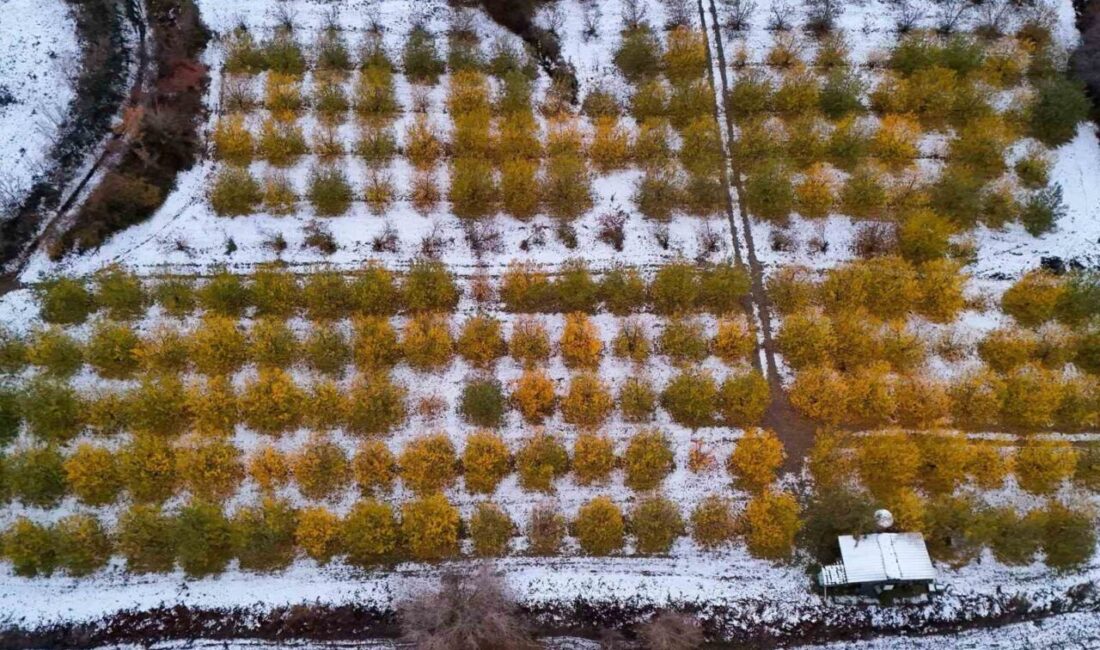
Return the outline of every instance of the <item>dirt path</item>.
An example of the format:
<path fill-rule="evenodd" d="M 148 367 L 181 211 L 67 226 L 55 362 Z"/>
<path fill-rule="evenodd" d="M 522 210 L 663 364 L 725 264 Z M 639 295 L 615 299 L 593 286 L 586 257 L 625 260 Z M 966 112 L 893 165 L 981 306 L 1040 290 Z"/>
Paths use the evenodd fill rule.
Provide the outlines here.
<path fill-rule="evenodd" d="M 776 361 L 771 314 L 771 304 L 765 288 L 763 267 L 757 256 L 751 228 L 751 220 L 742 200 L 743 189 L 741 169 L 732 149 L 733 120 L 724 108 L 724 98 L 728 95 L 729 83 L 719 18 L 714 0 L 698 0 L 699 17 L 707 43 L 708 59 L 713 62 L 708 72 L 715 92 L 715 114 L 725 128 L 720 128 L 725 145 L 728 173 L 723 172 L 723 180 L 732 188 L 733 198 L 729 215 L 738 262 L 742 261 L 741 248 L 751 277 L 750 305 L 759 331 L 756 365 L 765 373 L 771 388 L 772 402 L 762 421 L 762 425 L 775 431 L 786 447 L 787 457 L 784 469 L 797 473 L 801 467 L 803 459 L 814 441 L 815 424 L 793 409 L 784 390 Z M 717 65 L 720 84 L 714 82 L 714 61 Z"/>

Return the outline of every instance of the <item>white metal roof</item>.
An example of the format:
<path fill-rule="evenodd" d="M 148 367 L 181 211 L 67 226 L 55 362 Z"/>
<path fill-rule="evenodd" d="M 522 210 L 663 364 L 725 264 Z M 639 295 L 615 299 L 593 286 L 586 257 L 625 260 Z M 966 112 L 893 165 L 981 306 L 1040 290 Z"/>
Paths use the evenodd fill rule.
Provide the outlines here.
<path fill-rule="evenodd" d="M 848 585 L 869 582 L 935 580 L 935 574 L 922 533 L 881 533 L 859 536 L 840 536 L 838 540 Z"/>

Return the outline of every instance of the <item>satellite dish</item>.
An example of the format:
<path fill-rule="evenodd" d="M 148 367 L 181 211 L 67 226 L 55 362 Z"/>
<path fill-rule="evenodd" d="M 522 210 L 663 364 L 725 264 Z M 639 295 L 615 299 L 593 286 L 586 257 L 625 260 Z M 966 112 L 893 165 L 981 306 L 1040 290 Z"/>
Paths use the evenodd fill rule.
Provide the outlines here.
<path fill-rule="evenodd" d="M 894 518 L 891 512 L 885 509 L 879 509 L 874 513 L 874 517 L 876 525 L 880 530 L 885 530 L 891 528 L 894 523 Z"/>

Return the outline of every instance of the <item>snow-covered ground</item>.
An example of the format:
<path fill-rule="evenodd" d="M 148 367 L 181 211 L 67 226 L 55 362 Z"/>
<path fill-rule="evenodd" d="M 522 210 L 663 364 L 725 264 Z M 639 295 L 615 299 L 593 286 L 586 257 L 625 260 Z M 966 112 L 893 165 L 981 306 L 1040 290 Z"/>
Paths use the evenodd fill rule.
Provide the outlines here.
<path fill-rule="evenodd" d="M 73 77 L 79 70 L 79 50 L 74 23 L 65 0 L 0 0 L 0 162 L 0 219 L 6 203 L 18 201 L 29 188 L 35 176 L 44 170 L 48 153 L 67 114 L 68 105 L 73 95 Z"/>

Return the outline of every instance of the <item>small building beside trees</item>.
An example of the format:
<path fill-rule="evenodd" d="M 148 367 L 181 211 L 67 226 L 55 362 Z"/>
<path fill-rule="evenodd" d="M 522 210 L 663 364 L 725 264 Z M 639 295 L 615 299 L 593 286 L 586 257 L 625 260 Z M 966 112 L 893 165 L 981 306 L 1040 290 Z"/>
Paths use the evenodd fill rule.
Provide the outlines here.
<path fill-rule="evenodd" d="M 848 593 L 856 592 L 866 596 L 878 596 L 896 589 L 917 593 L 934 590 L 935 571 L 922 534 L 911 532 L 907 533 L 878 533 L 858 536 L 846 535 L 838 537 L 841 559 L 839 563 L 823 566 L 817 577 L 818 585 L 828 594 L 829 589 L 838 589 Z"/>

